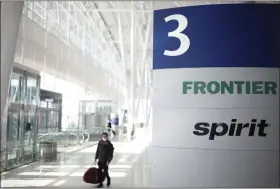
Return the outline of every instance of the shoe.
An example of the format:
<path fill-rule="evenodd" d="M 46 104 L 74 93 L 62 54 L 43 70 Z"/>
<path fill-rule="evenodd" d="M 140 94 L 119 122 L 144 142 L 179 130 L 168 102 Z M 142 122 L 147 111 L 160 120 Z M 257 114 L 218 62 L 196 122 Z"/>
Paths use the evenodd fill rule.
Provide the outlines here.
<path fill-rule="evenodd" d="M 109 179 L 107 182 L 107 187 L 110 187 L 111 183 L 111 181 Z"/>
<path fill-rule="evenodd" d="M 96 187 L 99 188 L 103 188 L 103 184 L 101 183 Z"/>

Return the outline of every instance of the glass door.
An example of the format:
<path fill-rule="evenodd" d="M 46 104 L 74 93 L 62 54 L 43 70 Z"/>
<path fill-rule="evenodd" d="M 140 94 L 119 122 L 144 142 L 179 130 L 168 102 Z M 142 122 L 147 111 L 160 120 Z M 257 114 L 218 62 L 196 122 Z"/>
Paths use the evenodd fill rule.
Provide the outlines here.
<path fill-rule="evenodd" d="M 6 155 L 8 168 L 18 164 L 20 162 L 21 156 L 20 158 L 21 146 L 21 139 L 20 132 L 21 134 L 20 127 L 21 123 L 20 116 L 20 110 L 17 110 L 9 109 L 8 113 L 7 128 L 7 144 Z"/>
<path fill-rule="evenodd" d="M 23 117 L 24 115 L 23 134 L 23 144 L 24 142 L 23 157 L 25 162 L 31 162 L 35 160 L 37 158 L 38 154 L 37 155 L 38 149 L 37 151 L 38 144 L 37 146 L 38 138 L 38 126 L 39 116 L 38 118 L 39 112 L 38 114 L 39 109 L 38 104 L 39 106 L 39 79 L 35 76 L 31 74 L 26 73 L 26 79 L 25 88 L 26 86 L 25 95 L 25 103 Z"/>
<path fill-rule="evenodd" d="M 24 114 L 23 134 L 23 142 L 24 146 L 23 153 L 23 157 L 25 162 L 29 162 L 34 161 L 34 159 L 36 155 L 36 145 L 37 139 L 36 141 L 37 135 L 37 118 L 36 109 L 34 108 L 27 108 L 29 109 L 25 109 Z"/>
<path fill-rule="evenodd" d="M 8 112 L 5 123 L 2 126 L 1 132 L 4 139 L 1 140 L 1 170 L 3 170 L 34 161 L 37 157 L 38 147 L 37 143 L 38 139 L 38 126 L 39 120 L 38 113 L 39 109 L 40 81 L 40 76 L 36 73 L 31 72 L 27 71 L 29 69 L 22 69 L 23 65 L 17 67 L 15 63 L 11 77 L 9 92 L 9 97 Z"/>

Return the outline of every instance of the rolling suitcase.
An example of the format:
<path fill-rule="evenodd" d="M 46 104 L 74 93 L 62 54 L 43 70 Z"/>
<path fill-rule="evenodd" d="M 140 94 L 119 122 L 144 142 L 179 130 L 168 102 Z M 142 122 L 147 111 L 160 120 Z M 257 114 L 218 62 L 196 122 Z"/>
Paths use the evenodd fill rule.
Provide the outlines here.
<path fill-rule="evenodd" d="M 104 181 L 105 179 L 105 175 L 103 174 L 99 175 L 98 172 L 98 168 L 92 167 L 88 169 L 85 173 L 83 177 L 83 181 L 87 183 L 93 184 L 97 184 Z"/>

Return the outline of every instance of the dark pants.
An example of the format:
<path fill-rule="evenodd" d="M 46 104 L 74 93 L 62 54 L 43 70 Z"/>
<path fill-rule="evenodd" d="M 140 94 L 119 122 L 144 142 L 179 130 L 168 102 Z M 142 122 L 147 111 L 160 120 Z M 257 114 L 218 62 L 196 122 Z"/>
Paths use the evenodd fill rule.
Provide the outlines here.
<path fill-rule="evenodd" d="M 105 178 L 106 176 L 107 182 L 111 183 L 110 182 L 110 177 L 108 171 L 108 167 L 105 162 L 98 162 L 98 164 L 99 170 L 98 168 L 99 173 L 97 174 L 101 175 L 103 171 Z"/>

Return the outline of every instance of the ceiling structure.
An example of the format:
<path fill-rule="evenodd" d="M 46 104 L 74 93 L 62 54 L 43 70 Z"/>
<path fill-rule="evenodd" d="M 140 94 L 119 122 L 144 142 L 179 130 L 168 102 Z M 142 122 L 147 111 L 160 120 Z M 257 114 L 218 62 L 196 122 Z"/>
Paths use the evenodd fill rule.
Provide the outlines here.
<path fill-rule="evenodd" d="M 175 7 L 190 6 L 207 4 L 230 3 L 238 3 L 246 1 L 223 1 L 217 0 L 199 1 L 183 0 L 175 1 L 167 0 L 165 1 L 156 0 L 152 1 L 42 1 L 28 2 L 28 7 L 32 9 L 41 20 L 41 24 L 45 28 L 46 22 L 54 28 L 47 31 L 61 37 L 63 41 L 69 45 L 79 49 L 82 54 L 100 55 L 100 57 L 94 57 L 103 69 L 110 69 L 117 70 L 111 74 L 117 74 L 117 76 L 130 74 L 133 65 L 135 66 L 138 79 L 144 64 L 151 65 L 152 59 L 152 42 L 153 10 L 171 8 Z M 39 19 L 32 15 L 32 19 L 36 22 Z M 123 77 L 121 82 L 126 82 L 127 77 Z M 110 62 L 110 66 L 105 66 L 107 62 Z"/>
<path fill-rule="evenodd" d="M 167 0 L 165 1 L 156 0 L 152 1 L 84 1 L 80 3 L 83 4 L 84 8 L 74 10 L 82 13 L 92 18 L 100 29 L 103 34 L 106 41 L 106 45 L 112 50 L 110 54 L 114 54 L 121 63 L 126 74 L 131 75 L 133 64 L 136 68 L 136 75 L 139 80 L 141 80 L 141 72 L 144 68 L 144 64 L 148 64 L 151 69 L 152 61 L 152 44 L 153 14 L 153 10 L 187 6 L 228 3 L 234 3 L 257 2 L 257 1 L 245 1 L 215 0 L 201 1 L 183 0 L 175 1 Z M 271 1 L 258 1 L 260 2 L 273 2 Z M 140 83 L 138 80 L 138 86 Z"/>
<path fill-rule="evenodd" d="M 152 43 L 153 39 L 152 35 L 153 23 L 153 10 L 189 6 L 211 4 L 234 3 L 257 2 L 258 1 L 247 1 L 213 0 L 204 1 L 196 0 L 197 1 L 189 0 L 183 0 L 175 1 L 167 0 L 163 1 L 157 0 L 152 1 L 87 1 L 83 2 L 85 8 L 82 12 L 90 15 L 93 19 L 97 14 L 100 19 L 95 20 L 103 27 L 104 26 L 107 34 L 106 36 L 107 44 L 113 49 L 116 56 L 120 58 L 129 77 L 132 67 L 132 62 L 136 67 L 136 71 L 138 75 L 138 80 L 142 79 L 139 75 L 144 68 L 144 64 L 148 64 L 150 69 L 152 64 Z M 259 1 L 258 2 L 274 2 L 272 1 Z M 141 84 L 139 80 L 137 85 Z M 135 52 L 131 52 L 133 48 Z M 135 58 L 131 57 L 135 55 Z"/>
<path fill-rule="evenodd" d="M 26 2 L 27 12 L 27 16 L 47 31 L 57 37 L 67 45 L 83 56 L 85 56 L 101 69 L 107 78 L 117 86 L 121 86 L 126 90 L 120 92 L 125 98 L 129 98 L 132 109 L 137 109 L 139 103 L 135 99 L 144 98 L 148 99 L 151 95 L 152 73 L 152 45 L 153 38 L 152 34 L 153 26 L 153 10 L 187 6 L 227 3 L 243 3 L 246 1 L 221 1 L 217 0 L 201 1 L 179 0 L 175 1 L 167 0 L 163 1 L 157 0 L 152 1 L 32 1 Z M 273 3 L 279 3 L 277 0 Z"/>

